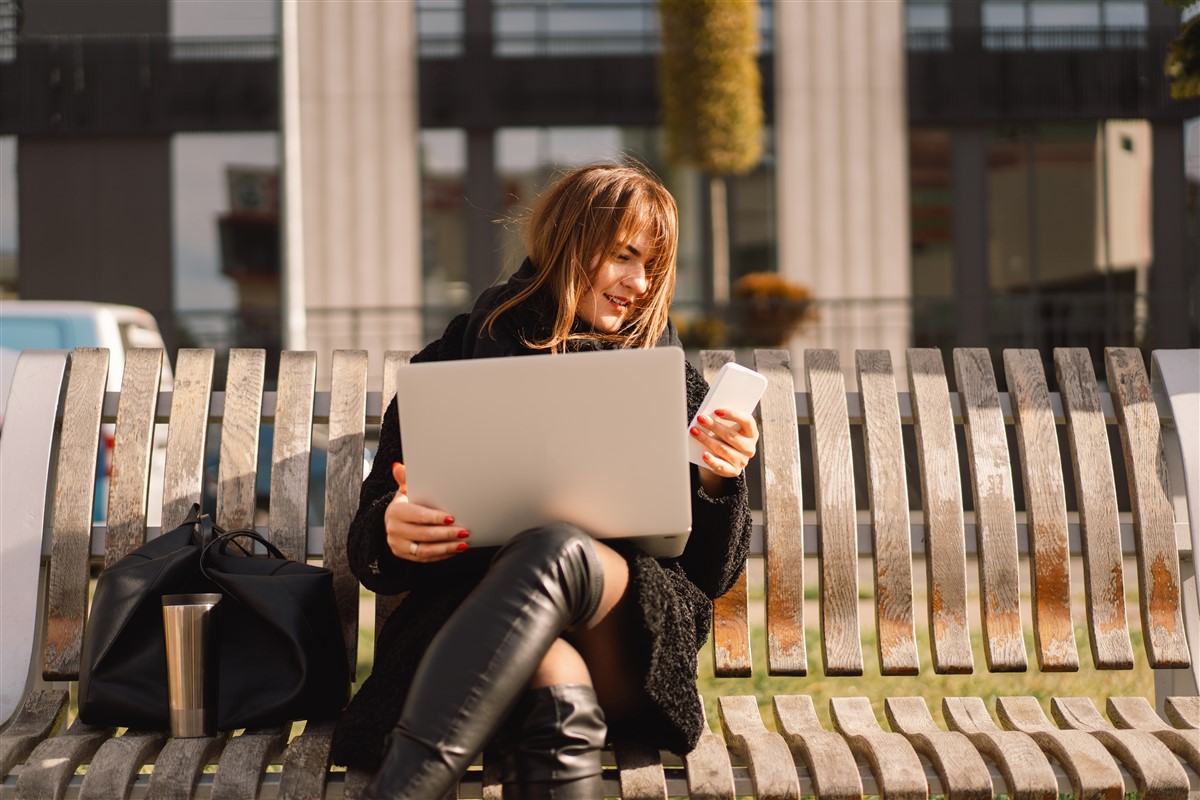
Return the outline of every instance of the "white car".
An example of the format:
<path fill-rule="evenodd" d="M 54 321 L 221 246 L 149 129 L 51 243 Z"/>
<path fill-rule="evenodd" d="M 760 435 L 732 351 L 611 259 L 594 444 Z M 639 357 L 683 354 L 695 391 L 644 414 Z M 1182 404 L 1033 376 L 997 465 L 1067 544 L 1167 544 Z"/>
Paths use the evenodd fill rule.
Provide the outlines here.
<path fill-rule="evenodd" d="M 136 347 L 165 347 L 155 318 L 149 312 L 132 306 L 76 301 L 0 301 L 0 427 L 17 356 L 24 349 L 72 349 L 76 347 L 100 347 L 109 349 L 110 355 L 107 391 L 120 390 L 126 350 Z M 154 451 L 152 455 L 147 525 L 157 526 L 160 520 L 166 440 L 165 433 L 156 433 Z M 94 518 L 99 521 L 106 518 L 108 481 L 113 440 L 113 425 L 102 426 L 100 458 L 104 469 L 98 471 Z M 164 360 L 161 388 L 170 389 L 173 383 L 170 363 Z"/>

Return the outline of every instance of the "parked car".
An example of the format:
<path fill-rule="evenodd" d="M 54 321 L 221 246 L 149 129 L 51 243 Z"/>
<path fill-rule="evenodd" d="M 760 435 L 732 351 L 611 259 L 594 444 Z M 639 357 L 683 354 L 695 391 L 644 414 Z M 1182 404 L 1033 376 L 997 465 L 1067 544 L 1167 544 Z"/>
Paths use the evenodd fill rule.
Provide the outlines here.
<path fill-rule="evenodd" d="M 138 347 L 165 347 L 155 318 L 147 311 L 132 306 L 76 301 L 0 301 L 0 436 L 9 387 L 19 352 L 26 349 L 72 349 L 76 347 L 101 347 L 110 351 L 107 391 L 116 391 L 120 389 L 127 349 Z M 165 432 L 156 432 L 152 454 L 147 525 L 156 526 L 160 520 L 166 441 Z M 94 515 L 97 521 L 105 519 L 107 512 L 108 480 L 110 472 L 114 425 L 102 425 Z M 164 359 L 161 387 L 169 390 L 173 384 L 169 361 Z"/>

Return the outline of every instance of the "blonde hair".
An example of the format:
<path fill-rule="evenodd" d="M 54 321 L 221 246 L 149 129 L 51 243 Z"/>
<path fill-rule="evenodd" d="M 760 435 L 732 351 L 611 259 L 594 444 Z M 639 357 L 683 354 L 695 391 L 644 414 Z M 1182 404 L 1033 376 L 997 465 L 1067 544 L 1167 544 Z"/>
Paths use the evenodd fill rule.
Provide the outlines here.
<path fill-rule="evenodd" d="M 667 327 L 669 306 L 675 289 L 678 236 L 678 212 L 674 199 L 657 178 L 643 167 L 595 164 L 573 169 L 541 194 L 528 217 L 525 236 L 528 255 L 536 274 L 521 290 L 489 312 L 482 329 L 490 334 L 498 318 L 546 288 L 557 301 L 556 315 L 550 334 L 539 341 L 522 340 L 525 347 L 563 352 L 569 341 L 585 339 L 618 342 L 633 348 L 652 348 Z M 578 306 L 592 285 L 591 264 L 623 248 L 625 243 L 642 233 L 651 241 L 646 273 L 649 291 L 638 300 L 625 330 L 616 334 L 572 331 Z"/>

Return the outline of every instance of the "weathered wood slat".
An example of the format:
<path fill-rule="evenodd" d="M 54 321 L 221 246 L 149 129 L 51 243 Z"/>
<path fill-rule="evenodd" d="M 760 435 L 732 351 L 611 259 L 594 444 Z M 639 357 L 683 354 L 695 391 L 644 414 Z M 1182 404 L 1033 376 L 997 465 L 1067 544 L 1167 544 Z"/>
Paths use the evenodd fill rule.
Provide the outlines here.
<path fill-rule="evenodd" d="M 293 739 L 284 753 L 279 795 L 280 800 L 305 800 L 324 796 L 328 773 L 332 733 L 334 721 L 317 722 L 309 722 L 302 734 Z"/>
<path fill-rule="evenodd" d="M 980 604 L 985 656 L 989 670 L 993 672 L 1026 671 L 1027 665 L 1021 619 L 1019 570 L 1014 493 L 1006 430 L 1000 408 L 999 395 L 988 350 L 984 348 L 958 348 L 953 351 L 953 362 L 964 415 L 964 428 L 976 519 Z"/>
<path fill-rule="evenodd" d="M 721 725 L 728 745 L 748 766 L 756 797 L 773 800 L 800 800 L 799 779 L 787 744 L 779 734 L 767 731 L 758 710 L 756 698 L 752 696 L 725 696 L 717 698 Z"/>
<path fill-rule="evenodd" d="M 0 735 L 0 780 L 16 765 L 25 761 L 28 755 L 64 721 L 68 700 L 68 691 L 49 688 L 30 692 L 11 724 Z"/>
<path fill-rule="evenodd" d="M 386 351 L 384 359 L 383 384 L 381 407 L 384 413 L 395 397 L 397 384 L 397 370 L 409 363 L 414 351 Z M 381 631 L 386 620 L 402 601 L 403 595 L 377 595 L 375 597 L 375 628 L 376 632 Z"/>
<path fill-rule="evenodd" d="M 830 713 L 835 728 L 840 732 L 855 755 L 869 763 L 881 795 L 892 800 L 928 800 L 928 789 L 924 769 L 917 754 L 906 738 L 898 733 L 883 731 L 871 708 L 870 701 L 864 697 L 831 698 Z"/>
<path fill-rule="evenodd" d="M 982 699 L 975 697 L 948 697 L 942 699 L 942 709 L 949 728 L 966 736 L 981 754 L 987 755 L 999 768 L 1005 780 L 1008 794 L 1013 800 L 1055 800 L 1058 795 L 1058 784 L 1054 771 L 1045 754 L 1030 736 L 1020 731 L 1000 729 L 987 711 Z"/>
<path fill-rule="evenodd" d="M 961 733 L 941 730 L 935 723 L 922 697 L 887 697 L 885 701 L 885 712 L 892 730 L 906 737 L 915 750 L 931 762 L 941 779 L 943 794 L 962 800 L 969 798 L 988 800 L 995 794 L 987 766 L 969 739 Z"/>
<path fill-rule="evenodd" d="M 714 674 L 718 677 L 748 677 L 751 673 L 751 657 L 748 618 L 748 585 L 744 570 L 730 590 L 714 601 L 713 651 L 714 657 Z M 701 351 L 702 369 L 706 380 L 711 384 L 724 364 L 734 360 L 734 352 L 727 350 Z"/>
<path fill-rule="evenodd" d="M 1115 728 L 1101 716 L 1090 698 L 1075 697 L 1071 698 L 1052 698 L 1051 711 L 1060 727 L 1088 732 L 1122 762 L 1134 777 L 1139 791 L 1146 796 L 1174 800 L 1187 800 L 1189 781 L 1180 763 L 1166 746 L 1148 732 Z"/>
<path fill-rule="evenodd" d="M 224 734 L 215 737 L 172 739 L 163 747 L 155 764 L 146 795 L 147 800 L 190 800 L 205 766 L 217 759 L 226 741 Z"/>
<path fill-rule="evenodd" d="M 102 744 L 90 761 L 87 772 L 81 784 L 79 798 L 83 800 L 122 800 L 130 796 L 136 776 L 144 764 L 153 762 L 168 738 L 165 733 L 128 731 L 121 736 L 110 738 Z"/>
<path fill-rule="evenodd" d="M 1040 354 L 1035 350 L 1005 350 L 1004 359 L 1007 384 L 1013 406 L 1028 524 L 1031 565 L 1031 600 L 1039 668 L 1044 672 L 1077 671 L 1079 663 L 1071 612 L 1070 556 L 1064 479 L 1053 412 Z"/>
<path fill-rule="evenodd" d="M 735 800 L 735 786 L 733 772 L 728 750 L 722 739 L 711 730 L 705 714 L 702 732 L 696 747 L 684 757 L 689 796 L 698 800 Z M 703 715 L 703 702 L 701 708 Z"/>
<path fill-rule="evenodd" d="M 622 800 L 667 800 L 667 789 L 664 770 L 659 751 L 653 748 L 631 743 L 614 743 L 613 750 L 618 769 Z"/>
<path fill-rule="evenodd" d="M 957 449 L 947 381 L 940 352 L 935 349 L 909 349 L 908 354 L 908 375 L 911 390 L 925 522 L 925 545 L 929 611 L 929 626 L 934 668 L 937 673 L 971 673 L 973 668 L 966 604 L 966 565 L 963 503 Z"/>
<path fill-rule="evenodd" d="M 66 731 L 37 745 L 27 758 L 15 785 L 15 797 L 19 800 L 42 800 L 62 797 L 78 766 L 89 759 L 113 732 L 113 728 L 99 728 L 87 725 L 76 720 Z"/>
<path fill-rule="evenodd" d="M 1047 755 L 1053 757 L 1067 774 L 1076 797 L 1092 797 L 1104 800 L 1122 800 L 1124 793 L 1124 782 L 1116 762 L 1106 749 L 1092 736 L 1082 731 L 1060 730 L 1048 720 L 1035 697 L 1002 697 L 997 699 L 996 712 L 1005 728 L 1022 732 L 1030 736 Z"/>
<path fill-rule="evenodd" d="M 266 354 L 264 349 L 230 349 L 225 394 L 225 408 L 221 425 L 220 460 L 218 470 L 218 487 L 216 499 L 216 521 L 228 530 L 253 527 L 257 500 L 257 475 L 262 403 L 265 376 Z"/>
<path fill-rule="evenodd" d="M 845 739 L 836 733 L 824 729 L 819 722 L 811 697 L 806 695 L 777 695 L 772 698 L 776 726 L 791 750 L 796 761 L 804 763 L 812 780 L 818 800 L 861 800 L 863 789 L 857 763 Z"/>
<path fill-rule="evenodd" d="M 1182 729 L 1200 729 L 1200 696 L 1175 696 L 1164 699 L 1164 710 L 1167 717 L 1175 727 Z"/>
<path fill-rule="evenodd" d="M 346 555 L 346 544 L 348 529 L 357 510 L 359 491 L 362 481 L 368 358 L 366 350 L 338 350 L 333 353 L 328 447 L 325 496 L 325 566 L 334 571 L 334 587 L 341 619 L 350 674 L 354 675 L 357 659 L 359 596 L 359 584 L 349 567 Z"/>
<path fill-rule="evenodd" d="M 853 467 L 844 381 L 837 350 L 805 350 L 805 371 L 810 400 L 815 492 L 820 544 L 820 608 L 823 664 L 827 675 L 862 675 L 863 665 L 858 608 L 857 518 Z"/>
<path fill-rule="evenodd" d="M 1057 348 L 1054 352 L 1056 373 L 1066 415 L 1074 478 L 1079 505 L 1084 556 L 1084 572 L 1087 595 L 1087 615 L 1092 653 L 1096 666 L 1102 669 L 1132 669 L 1133 657 L 1126 617 L 1118 512 L 1109 444 L 1090 355 L 1086 349 Z"/>
<path fill-rule="evenodd" d="M 87 611 L 87 592 L 96 468 L 99 442 L 101 412 L 108 370 L 108 349 L 79 347 L 73 352 L 65 399 L 54 497 L 52 558 L 50 564 L 43 674 L 47 680 L 76 680 L 79 670 L 83 632 Z"/>
<path fill-rule="evenodd" d="M 281 354 L 272 458 L 269 533 L 271 540 L 291 560 L 303 560 L 306 554 L 313 407 L 316 375 L 316 353 L 309 351 L 288 351 Z"/>
<path fill-rule="evenodd" d="M 133 348 L 126 353 L 114 437 L 110 477 L 104 561 L 106 568 L 145 542 L 149 480 L 154 438 L 154 419 L 161 377 L 163 353 L 160 348 Z"/>
<path fill-rule="evenodd" d="M 1133 515 L 1140 590 L 1143 601 L 1139 603 L 1144 641 L 1150 666 L 1154 668 L 1180 668 L 1189 666 L 1190 658 L 1182 618 L 1179 563 L 1165 452 L 1158 412 L 1140 351 L 1130 348 L 1107 348 L 1106 353 L 1106 371 L 1118 420 Z"/>
<path fill-rule="evenodd" d="M 1107 714 L 1116 727 L 1144 731 L 1154 736 L 1179 757 L 1188 763 L 1195 772 L 1200 773 L 1200 734 L 1193 730 L 1184 731 L 1170 726 L 1157 714 L 1144 697 L 1110 697 L 1107 701 Z"/>
<path fill-rule="evenodd" d="M 890 353 L 879 350 L 856 353 L 856 368 L 864 415 L 863 433 L 868 493 L 871 508 L 872 544 L 876 601 L 876 630 L 881 673 L 885 675 L 916 675 L 919 670 L 915 631 L 910 529 L 905 465 L 896 388 Z"/>
<path fill-rule="evenodd" d="M 208 415 L 211 400 L 212 378 L 215 355 L 212 349 L 180 349 L 177 355 L 167 444 L 162 521 L 162 529 L 167 532 L 182 523 L 194 503 L 201 503 L 205 445 L 207 437 Z"/>
<path fill-rule="evenodd" d="M 767 627 L 768 672 L 772 675 L 807 675 L 807 660 L 804 630 L 803 543 L 799 443 L 796 427 L 796 405 L 789 353 L 784 350 L 755 350 L 755 368 L 769 380 L 760 404 L 760 431 L 765 559 L 765 603 Z"/>
<path fill-rule="evenodd" d="M 268 764 L 273 763 L 282 752 L 291 728 L 290 724 L 246 732 L 241 735 L 230 738 L 222 751 L 212 785 L 211 800 L 241 800 L 257 796 Z"/>

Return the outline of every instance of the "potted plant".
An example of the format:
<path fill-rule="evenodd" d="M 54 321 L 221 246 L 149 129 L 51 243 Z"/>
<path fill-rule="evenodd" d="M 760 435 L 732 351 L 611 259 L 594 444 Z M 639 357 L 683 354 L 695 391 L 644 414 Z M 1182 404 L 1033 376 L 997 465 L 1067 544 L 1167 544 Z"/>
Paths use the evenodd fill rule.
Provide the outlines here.
<path fill-rule="evenodd" d="M 807 323 L 817 318 L 817 310 L 807 287 L 792 282 L 776 272 L 753 272 L 743 276 L 734 284 L 732 310 L 746 346 L 781 347 Z"/>

